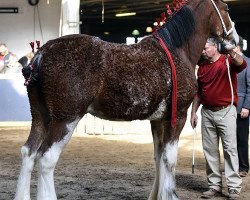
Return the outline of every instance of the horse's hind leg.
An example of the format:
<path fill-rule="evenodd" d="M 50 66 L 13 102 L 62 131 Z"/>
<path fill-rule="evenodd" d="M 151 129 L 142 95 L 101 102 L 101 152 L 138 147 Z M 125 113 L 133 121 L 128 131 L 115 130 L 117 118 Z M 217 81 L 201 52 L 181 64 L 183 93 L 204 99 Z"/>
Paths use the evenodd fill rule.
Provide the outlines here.
<path fill-rule="evenodd" d="M 34 165 L 35 160 L 37 155 L 37 151 L 42 141 L 42 136 L 44 132 L 44 128 L 40 121 L 33 120 L 31 129 L 29 137 L 26 143 L 22 146 L 21 150 L 22 158 L 22 163 L 20 173 L 18 180 L 17 188 L 15 198 L 15 200 L 30 200 L 30 185 L 31 175 Z"/>
<path fill-rule="evenodd" d="M 69 122 L 52 120 L 52 122 L 48 131 L 48 137 L 44 141 L 39 150 L 40 157 L 38 159 L 39 170 L 38 185 L 38 189 L 37 200 L 57 200 L 54 184 L 54 171 L 56 164 L 63 149 L 70 139 L 75 128 L 80 118 L 78 118 L 73 121 Z"/>
<path fill-rule="evenodd" d="M 179 135 L 185 123 L 186 119 L 177 120 L 176 128 L 172 129 L 170 123 L 170 122 L 151 121 L 151 126 L 154 142 L 154 154 L 156 166 L 156 174 L 154 183 L 153 188 L 149 197 L 149 200 L 177 200 L 179 199 L 176 193 L 175 188 L 176 187 L 175 182 L 175 168 L 177 159 Z"/>

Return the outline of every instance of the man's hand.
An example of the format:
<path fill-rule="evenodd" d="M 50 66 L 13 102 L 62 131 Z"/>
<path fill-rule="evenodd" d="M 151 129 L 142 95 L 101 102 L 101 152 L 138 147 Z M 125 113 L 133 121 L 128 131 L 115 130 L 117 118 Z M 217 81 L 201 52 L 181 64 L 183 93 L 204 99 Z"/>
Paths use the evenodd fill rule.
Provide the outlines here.
<path fill-rule="evenodd" d="M 245 118 L 248 117 L 249 113 L 249 109 L 243 108 L 242 109 L 240 114 L 241 116 L 241 118 Z"/>
<path fill-rule="evenodd" d="M 196 113 L 192 114 L 194 113 L 191 114 L 190 122 L 193 129 L 197 126 L 198 118 L 197 114 Z"/>

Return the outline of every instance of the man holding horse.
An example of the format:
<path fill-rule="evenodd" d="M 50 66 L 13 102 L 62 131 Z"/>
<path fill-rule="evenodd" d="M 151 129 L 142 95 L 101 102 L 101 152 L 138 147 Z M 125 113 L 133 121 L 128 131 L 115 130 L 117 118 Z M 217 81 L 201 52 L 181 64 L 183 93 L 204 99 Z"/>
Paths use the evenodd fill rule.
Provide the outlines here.
<path fill-rule="evenodd" d="M 228 194 L 228 199 L 237 199 L 240 195 L 242 180 L 238 173 L 239 168 L 238 161 L 236 131 L 236 122 L 237 114 L 236 110 L 237 102 L 237 95 L 236 91 L 237 79 L 237 74 L 246 67 L 246 62 L 241 56 L 232 50 L 228 52 L 225 52 L 228 56 L 221 54 L 218 50 L 218 44 L 216 40 L 212 38 L 209 38 L 202 53 L 202 59 L 199 63 L 198 75 L 198 91 L 193 101 L 191 116 L 191 124 L 193 128 L 197 125 L 197 117 L 196 112 L 201 103 L 203 105 L 201 112 L 202 120 L 201 125 L 202 129 L 202 141 L 203 149 L 206 161 L 206 170 L 209 190 L 202 194 L 202 198 L 206 198 L 209 199 L 213 197 L 222 195 L 222 175 L 220 167 L 219 136 L 221 139 L 224 153 L 225 171 L 225 175 L 227 182 L 229 196 Z"/>

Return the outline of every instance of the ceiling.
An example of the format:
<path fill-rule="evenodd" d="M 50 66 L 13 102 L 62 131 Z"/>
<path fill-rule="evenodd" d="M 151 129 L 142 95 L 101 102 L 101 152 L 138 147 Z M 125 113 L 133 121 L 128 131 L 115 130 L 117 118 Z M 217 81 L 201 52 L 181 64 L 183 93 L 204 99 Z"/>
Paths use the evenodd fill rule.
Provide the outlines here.
<path fill-rule="evenodd" d="M 102 24 L 102 0 L 81 0 L 81 10 L 80 14 L 82 23 L 81 32 L 93 35 L 99 35 L 99 36 L 105 32 L 109 32 L 111 34 L 131 34 L 133 29 L 138 29 L 143 36 L 147 33 L 145 31 L 147 26 L 153 26 L 153 23 L 160 15 L 165 9 L 165 5 L 172 2 L 172 0 L 118 0 L 104 0 L 104 21 Z M 229 6 L 231 18 L 237 23 L 250 23 L 250 16 L 249 12 L 250 8 L 250 0 L 225 0 Z M 136 15 L 127 17 L 115 17 L 115 13 L 121 13 L 124 12 L 136 12 Z"/>

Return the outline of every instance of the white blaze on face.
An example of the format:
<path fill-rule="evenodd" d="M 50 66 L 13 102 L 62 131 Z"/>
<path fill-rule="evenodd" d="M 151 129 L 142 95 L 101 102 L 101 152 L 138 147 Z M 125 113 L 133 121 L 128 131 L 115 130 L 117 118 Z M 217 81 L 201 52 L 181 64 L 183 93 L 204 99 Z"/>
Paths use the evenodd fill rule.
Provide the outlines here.
<path fill-rule="evenodd" d="M 233 30 L 233 37 L 236 44 L 240 43 L 239 42 L 239 36 L 235 28 Z"/>

